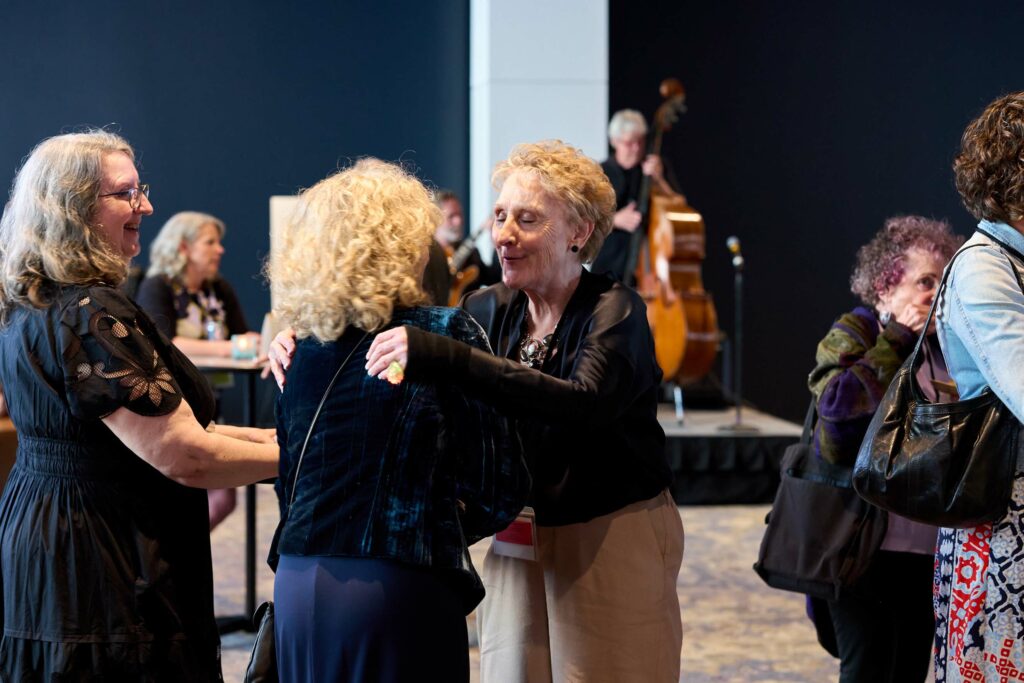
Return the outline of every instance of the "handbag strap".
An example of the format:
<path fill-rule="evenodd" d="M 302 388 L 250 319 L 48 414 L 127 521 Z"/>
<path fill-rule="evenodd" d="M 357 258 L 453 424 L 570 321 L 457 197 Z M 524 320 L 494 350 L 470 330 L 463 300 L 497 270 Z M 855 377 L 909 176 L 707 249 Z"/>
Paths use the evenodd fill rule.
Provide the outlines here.
<path fill-rule="evenodd" d="M 953 263 L 958 256 L 970 248 L 985 246 L 981 244 L 971 244 L 963 247 L 956 252 L 950 260 L 943 273 L 924 324 L 907 362 L 912 371 L 911 376 L 916 372 L 919 362 L 920 351 L 922 347 L 939 301 L 946 287 L 948 278 L 952 270 Z M 915 401 L 923 403 L 924 399 L 916 380 L 909 382 Z"/>
<path fill-rule="evenodd" d="M 313 432 L 315 426 L 322 410 L 334 386 L 342 371 L 356 351 L 360 347 L 370 334 L 370 332 L 366 332 L 361 339 L 357 342 L 338 368 L 328 385 L 313 416 L 298 459 L 297 461 L 295 473 L 293 477 L 291 493 L 289 497 L 288 510 L 293 503 L 297 486 L 297 481 L 303 459 Z"/>
<path fill-rule="evenodd" d="M 811 440 L 811 434 L 814 421 L 817 415 L 816 406 L 817 401 L 813 394 L 805 417 L 800 443 L 804 445 L 809 445 Z"/>

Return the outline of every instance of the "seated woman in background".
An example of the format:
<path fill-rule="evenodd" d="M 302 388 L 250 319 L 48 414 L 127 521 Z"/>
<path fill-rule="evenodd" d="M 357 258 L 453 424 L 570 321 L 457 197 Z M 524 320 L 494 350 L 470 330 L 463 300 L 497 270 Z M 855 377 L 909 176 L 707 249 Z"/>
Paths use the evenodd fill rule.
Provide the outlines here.
<path fill-rule="evenodd" d="M 278 317 L 296 331 L 298 339 L 287 382 L 278 404 L 278 438 L 282 458 L 276 487 L 281 504 L 275 597 L 277 658 L 282 681 L 469 681 L 466 616 L 483 597 L 483 587 L 469 559 L 467 545 L 506 527 L 525 503 L 529 482 L 519 441 L 507 420 L 450 385 L 403 381 L 394 373 L 386 384 L 366 374 L 363 360 L 377 331 L 405 325 L 455 338 L 487 353 L 489 345 L 481 327 L 463 310 L 420 306 L 427 300 L 421 285 L 431 237 L 440 217 L 424 185 L 395 165 L 368 158 L 304 191 L 284 245 L 268 268 Z"/>
<path fill-rule="evenodd" d="M 850 289 L 865 304 L 839 317 L 817 348 L 817 365 L 809 376 L 809 386 L 817 400 L 818 420 L 815 427 L 814 446 L 819 458 L 852 467 L 869 423 L 896 372 L 910 354 L 923 327 L 944 268 L 962 241 L 947 223 L 914 216 L 889 218 L 882 229 L 858 252 Z M 933 633 L 932 572 L 937 529 L 889 514 L 887 533 L 859 585 L 860 593 L 829 602 L 813 600 L 816 622 L 823 617 L 821 610 L 829 611 L 841 662 L 839 682 L 917 683 L 926 680 Z M 930 401 L 939 399 L 935 384 L 950 381 L 933 328 L 923 348 L 925 359 L 919 372 L 919 383 Z"/>
<path fill-rule="evenodd" d="M 209 430 L 214 404 L 208 384 L 191 362 L 158 332 L 150 318 L 117 288 L 126 276 L 130 258 L 138 254 L 141 223 L 153 210 L 134 164 L 134 152 L 123 138 L 103 130 L 55 136 L 38 144 L 18 172 L 0 226 L 0 374 L 18 434 L 18 456 L 0 500 L 0 574 L 3 635 L 0 639 L 0 681 L 222 681 L 219 639 L 213 614 L 213 579 L 204 488 L 238 486 L 274 476 L 278 454 L 272 431 L 219 427 Z"/>
<path fill-rule="evenodd" d="M 224 223 L 212 215 L 190 211 L 174 214 L 163 226 L 150 247 L 150 267 L 135 296 L 139 306 L 148 313 L 162 332 L 187 355 L 231 357 L 231 335 L 248 333 L 249 329 L 234 290 L 218 272 L 224 249 L 222 242 L 226 229 Z"/>
<path fill-rule="evenodd" d="M 148 313 L 158 328 L 186 355 L 231 357 L 231 335 L 248 333 L 248 326 L 234 290 L 218 272 L 224 249 L 221 242 L 226 230 L 224 223 L 214 216 L 200 212 L 187 211 L 174 214 L 162 227 L 150 247 L 150 267 L 135 296 L 138 306 Z M 238 495 L 234 489 L 208 490 L 209 527 L 211 531 L 235 509 Z M 258 335 L 253 333 L 255 344 L 258 348 Z"/>

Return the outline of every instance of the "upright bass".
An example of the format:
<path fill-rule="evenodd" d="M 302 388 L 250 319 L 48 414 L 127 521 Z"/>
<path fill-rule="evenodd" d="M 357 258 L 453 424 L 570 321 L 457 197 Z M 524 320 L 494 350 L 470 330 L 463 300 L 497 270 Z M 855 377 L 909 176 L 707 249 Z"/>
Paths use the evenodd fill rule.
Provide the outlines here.
<path fill-rule="evenodd" d="M 666 379 L 685 386 L 702 378 L 710 371 L 718 352 L 720 335 L 717 323 L 717 315 L 711 295 L 703 289 L 701 265 L 705 257 L 705 228 L 702 216 L 679 195 L 664 193 L 646 177 L 637 206 L 645 207 L 649 191 L 646 255 L 638 261 L 637 279 L 640 283 L 653 270 L 662 286 L 670 291 L 665 298 L 680 301 L 684 319 L 682 343 L 662 338 L 663 355 L 680 352 L 676 361 L 658 359 Z M 682 85 L 677 79 L 671 78 L 661 82 L 660 91 L 664 101 L 654 116 L 654 135 L 649 153 L 660 154 L 664 132 L 670 129 L 684 109 L 685 95 Z M 660 331 L 652 324 L 657 355 Z M 661 336 L 678 332 L 664 331 Z"/>

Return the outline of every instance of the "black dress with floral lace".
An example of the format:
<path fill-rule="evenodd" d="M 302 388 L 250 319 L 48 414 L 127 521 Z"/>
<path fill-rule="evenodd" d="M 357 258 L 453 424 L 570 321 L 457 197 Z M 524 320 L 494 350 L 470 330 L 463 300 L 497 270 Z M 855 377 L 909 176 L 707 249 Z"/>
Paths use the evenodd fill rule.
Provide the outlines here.
<path fill-rule="evenodd" d="M 219 640 L 213 614 L 212 576 L 205 491 L 174 483 L 131 452 L 104 425 L 101 419 L 122 407 L 145 416 L 171 413 L 185 398 L 203 425 L 212 418 L 213 400 L 204 378 L 155 328 L 149 318 L 119 292 L 109 287 L 66 288 L 54 305 L 44 310 L 19 310 L 0 334 L 0 370 L 19 444 L 16 463 L 0 500 L 0 581 L 2 585 L 2 638 L 0 642 L 0 681 L 221 681 Z"/>

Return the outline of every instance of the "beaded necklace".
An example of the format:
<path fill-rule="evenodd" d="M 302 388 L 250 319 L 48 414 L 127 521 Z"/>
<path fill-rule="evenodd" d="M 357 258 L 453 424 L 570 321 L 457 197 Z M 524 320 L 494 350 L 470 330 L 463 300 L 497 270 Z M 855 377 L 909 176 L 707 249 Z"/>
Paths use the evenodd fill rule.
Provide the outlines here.
<path fill-rule="evenodd" d="M 554 333 L 549 334 L 540 339 L 533 338 L 528 332 L 529 324 L 529 313 L 528 308 L 524 315 L 519 346 L 519 359 L 522 364 L 533 369 L 541 369 L 549 354 Z"/>

